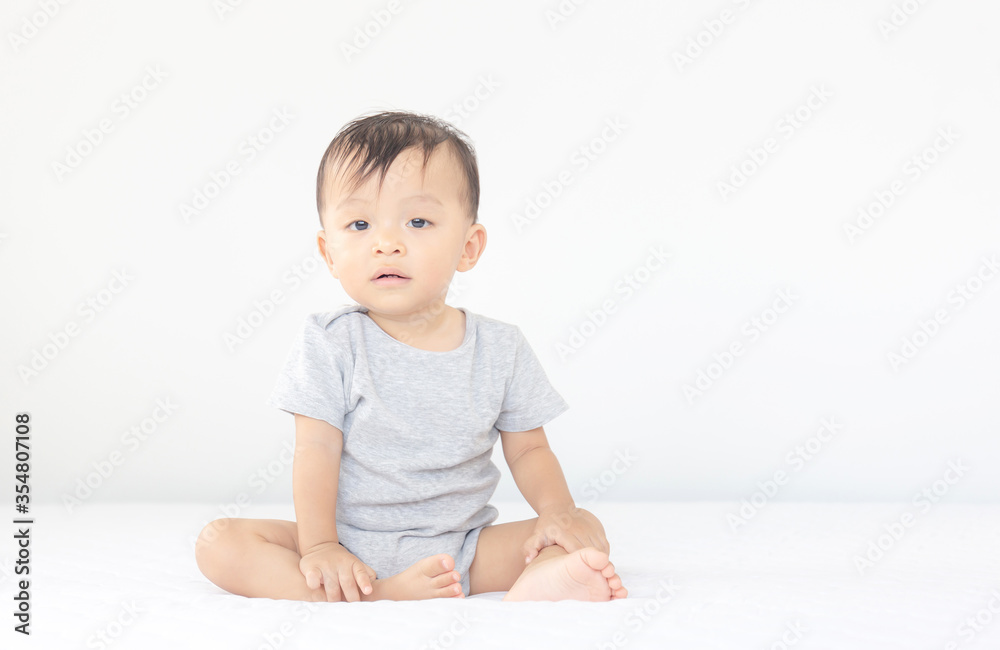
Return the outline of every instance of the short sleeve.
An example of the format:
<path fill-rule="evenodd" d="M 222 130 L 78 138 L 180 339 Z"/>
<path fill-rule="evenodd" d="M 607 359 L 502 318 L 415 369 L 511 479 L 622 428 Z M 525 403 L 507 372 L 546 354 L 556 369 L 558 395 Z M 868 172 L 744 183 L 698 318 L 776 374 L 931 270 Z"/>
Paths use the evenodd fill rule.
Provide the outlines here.
<path fill-rule="evenodd" d="M 516 327 L 516 338 L 513 371 L 495 427 L 499 430 L 513 432 L 528 431 L 542 426 L 567 410 L 569 406 L 549 381 L 540 363 L 520 329 Z"/>
<path fill-rule="evenodd" d="M 330 334 L 321 324 L 323 314 L 313 314 L 307 318 L 287 358 L 269 397 L 266 403 L 285 411 L 325 421 L 343 431 L 350 377 L 351 373 L 345 368 L 349 355 L 338 349 Z"/>

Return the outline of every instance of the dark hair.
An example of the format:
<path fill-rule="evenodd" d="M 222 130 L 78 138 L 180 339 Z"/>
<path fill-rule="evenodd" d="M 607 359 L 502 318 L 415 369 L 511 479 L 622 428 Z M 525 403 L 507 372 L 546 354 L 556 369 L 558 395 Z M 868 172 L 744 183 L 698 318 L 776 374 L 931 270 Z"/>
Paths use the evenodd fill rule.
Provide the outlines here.
<path fill-rule="evenodd" d="M 324 204 L 324 187 L 331 168 L 348 161 L 346 168 L 361 160 L 352 177 L 351 192 L 364 183 L 378 170 L 380 191 L 389 166 L 402 151 L 412 146 L 421 147 L 424 169 L 435 148 L 442 142 L 448 142 L 466 177 L 466 188 L 462 196 L 473 222 L 477 223 L 480 191 L 478 169 L 474 147 L 466 134 L 445 121 L 432 116 L 402 111 L 386 111 L 359 117 L 342 127 L 330 143 L 321 161 L 317 178 L 317 205 L 321 226 Z"/>

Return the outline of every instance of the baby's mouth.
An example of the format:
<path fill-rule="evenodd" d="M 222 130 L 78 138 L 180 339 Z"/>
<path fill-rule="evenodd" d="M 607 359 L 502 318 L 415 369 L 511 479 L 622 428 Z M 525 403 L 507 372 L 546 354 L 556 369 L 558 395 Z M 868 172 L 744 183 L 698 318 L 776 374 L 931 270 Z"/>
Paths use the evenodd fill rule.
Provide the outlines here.
<path fill-rule="evenodd" d="M 381 273 L 372 279 L 372 282 L 378 286 L 393 286 L 407 284 L 411 279 L 398 273 L 388 272 L 384 273 Z"/>

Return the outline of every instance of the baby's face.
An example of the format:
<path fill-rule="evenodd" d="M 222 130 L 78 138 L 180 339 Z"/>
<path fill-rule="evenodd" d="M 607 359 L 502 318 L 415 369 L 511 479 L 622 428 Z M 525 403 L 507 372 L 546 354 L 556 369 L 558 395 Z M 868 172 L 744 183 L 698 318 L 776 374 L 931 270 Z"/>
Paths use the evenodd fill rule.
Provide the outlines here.
<path fill-rule="evenodd" d="M 402 151 L 388 169 L 380 192 L 377 196 L 377 172 L 353 193 L 349 193 L 346 173 L 331 174 L 334 178 L 328 183 L 323 219 L 324 230 L 319 232 L 319 245 L 333 276 L 339 279 L 346 293 L 355 301 L 376 314 L 399 318 L 415 315 L 444 300 L 455 270 L 466 271 L 474 266 L 485 245 L 485 227 L 472 223 L 460 195 L 466 180 L 445 146 L 438 146 L 428 161 L 426 175 L 421 176 L 422 154 L 417 148 Z M 399 277 L 385 277 L 382 273 L 393 273 Z"/>

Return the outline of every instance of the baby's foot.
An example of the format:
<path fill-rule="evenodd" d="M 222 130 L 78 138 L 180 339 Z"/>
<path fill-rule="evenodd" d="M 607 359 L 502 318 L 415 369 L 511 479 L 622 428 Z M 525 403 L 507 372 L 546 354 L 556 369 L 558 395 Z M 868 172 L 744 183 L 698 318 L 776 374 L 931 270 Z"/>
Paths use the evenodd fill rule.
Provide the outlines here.
<path fill-rule="evenodd" d="M 414 600 L 449 597 L 464 597 L 460 581 L 462 577 L 454 570 L 454 560 L 449 554 L 438 554 L 418 561 L 400 573 L 385 579 L 378 579 L 372 582 L 373 592 L 363 596 L 363 600 Z"/>
<path fill-rule="evenodd" d="M 567 600 L 600 601 L 625 598 L 627 593 L 607 554 L 593 547 L 587 547 L 571 553 L 547 558 L 536 566 L 529 564 L 504 597 L 504 601 Z"/>

